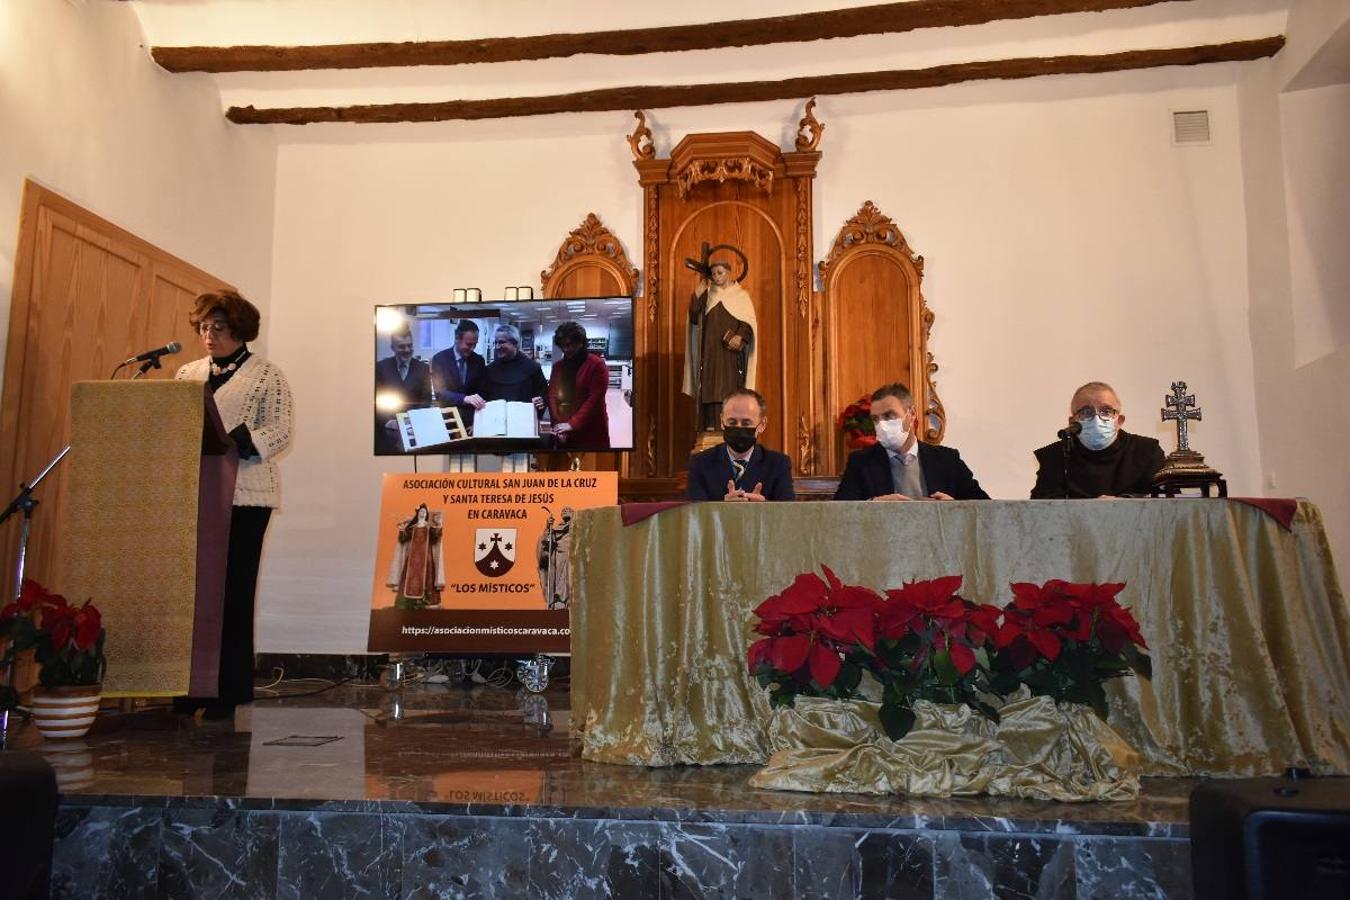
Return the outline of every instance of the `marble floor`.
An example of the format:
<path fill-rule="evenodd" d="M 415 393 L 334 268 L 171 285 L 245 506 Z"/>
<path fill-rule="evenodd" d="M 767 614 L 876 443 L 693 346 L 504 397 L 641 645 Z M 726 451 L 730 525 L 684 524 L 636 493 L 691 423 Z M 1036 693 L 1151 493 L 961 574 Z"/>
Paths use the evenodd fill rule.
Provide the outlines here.
<path fill-rule="evenodd" d="M 349 684 L 306 696 L 260 700 L 225 722 L 178 716 L 166 707 L 103 711 L 92 733 L 83 741 L 47 743 L 28 725 L 11 735 L 11 746 L 39 751 L 56 767 L 62 795 L 55 849 L 54 896 L 427 897 L 737 897 L 1190 897 L 1186 779 L 1148 779 L 1137 802 L 1070 805 L 1010 800 L 931 800 L 761 791 L 746 786 L 754 767 L 629 768 L 582 761 L 570 736 L 565 683 L 538 695 L 486 686 L 417 685 L 390 692 L 375 684 Z"/>

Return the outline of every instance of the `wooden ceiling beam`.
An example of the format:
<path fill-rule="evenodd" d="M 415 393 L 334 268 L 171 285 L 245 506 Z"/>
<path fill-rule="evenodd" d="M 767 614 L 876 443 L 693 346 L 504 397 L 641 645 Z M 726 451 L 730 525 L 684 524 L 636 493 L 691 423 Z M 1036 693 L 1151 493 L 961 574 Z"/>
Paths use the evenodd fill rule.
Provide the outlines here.
<path fill-rule="evenodd" d="M 1137 50 L 1109 54 L 1006 59 L 941 65 L 929 68 L 799 77 L 785 80 L 665 86 L 631 86 L 543 96 L 331 107 L 259 108 L 230 106 L 226 118 L 237 124 L 384 123 L 490 119 L 564 113 L 666 108 L 801 98 L 811 96 L 929 88 L 976 80 L 1029 78 L 1043 75 L 1088 74 L 1171 66 L 1252 60 L 1275 55 L 1284 45 L 1285 37 L 1277 36 L 1262 39 L 1178 48 Z"/>
<path fill-rule="evenodd" d="M 628 55 L 788 43 L 966 25 L 1043 16 L 1143 7 L 1165 2 L 1186 2 L 1190 0 L 913 0 L 886 4 L 773 17 L 665 27 L 466 40 L 301 46 L 154 47 L 150 54 L 159 65 L 171 72 L 293 71 L 315 69 L 343 69 L 491 63 L 566 57 L 581 54 Z"/>

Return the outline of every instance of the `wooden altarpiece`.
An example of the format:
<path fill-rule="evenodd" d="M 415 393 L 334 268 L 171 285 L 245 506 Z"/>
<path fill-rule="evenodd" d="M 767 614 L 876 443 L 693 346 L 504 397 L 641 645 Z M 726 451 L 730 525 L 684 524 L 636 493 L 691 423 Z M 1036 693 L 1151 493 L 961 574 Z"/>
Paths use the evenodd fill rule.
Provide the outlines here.
<path fill-rule="evenodd" d="M 923 441 L 941 442 L 946 416 L 931 379 L 938 368 L 927 345 L 933 318 L 921 291 L 924 260 L 913 252 L 899 228 L 869 200 L 841 228 L 826 259 L 818 264 L 821 291 L 814 290 L 812 194 L 823 126 L 814 117 L 810 100 L 798 128 L 795 151 L 786 151 L 753 132 L 697 134 L 683 138 L 666 158 L 657 157 L 645 116 L 639 111 L 637 130 L 628 137 L 643 194 L 643 294 L 636 298 L 638 275 L 618 239 L 592 214 L 564 240 L 552 264 L 540 274 L 545 298 L 635 295 L 634 452 L 582 455 L 582 468 L 620 471 L 623 499 L 655 499 L 679 496 L 696 431 L 693 399 L 682 393 L 689 305 L 699 277 L 684 261 L 699 258 L 703 244 L 736 246 L 747 256 L 748 272 L 742 283 L 753 299 L 759 330 L 757 389 L 767 397 L 769 421 L 763 443 L 791 456 L 800 497 L 829 496 L 848 455 L 834 421 L 845 406 L 882 384 L 898 380 L 908 383 L 923 414 Z M 563 456 L 547 464 L 566 464 Z"/>
<path fill-rule="evenodd" d="M 749 265 L 741 284 L 751 296 L 758 321 L 756 387 L 768 400 L 768 427 L 762 439 L 767 446 L 790 453 L 798 473 L 815 472 L 816 425 L 820 414 L 810 322 L 812 302 L 812 187 L 819 158 L 818 132 L 799 138 L 797 151 L 785 152 L 774 143 L 753 132 L 695 134 L 684 137 L 665 158 L 657 157 L 642 113 L 637 130 L 629 139 L 643 192 L 645 290 L 640 310 L 646 326 L 635 333 L 641 359 L 636 431 L 648 439 L 631 466 L 631 475 L 661 478 L 684 472 L 696 432 L 693 400 L 682 393 L 689 308 L 699 276 L 685 265 L 687 259 L 700 259 L 702 245 L 731 245 L 743 252 Z"/>
<path fill-rule="evenodd" d="M 621 243 L 592 211 L 563 241 L 552 263 L 540 273 L 542 296 L 547 299 L 634 296 L 637 288 L 638 271 L 631 263 Z M 579 464 L 583 469 L 599 471 L 618 471 L 622 477 L 630 470 L 630 454 L 614 452 L 579 454 Z M 547 469 L 565 468 L 572 463 L 573 455 L 554 455 L 539 456 L 540 466 Z M 641 325 L 635 315 L 635 329 Z"/>
<path fill-rule="evenodd" d="M 914 254 L 900 229 L 869 200 L 840 228 L 828 257 L 818 265 L 822 287 L 818 326 L 825 409 L 834 415 L 883 384 L 902 380 L 912 392 L 917 410 L 922 410 L 920 440 L 939 444 L 945 432 L 946 416 L 931 376 L 939 369 L 927 344 L 934 317 L 921 292 L 924 258 Z M 841 472 L 848 452 L 836 428 L 820 450 L 820 472 Z"/>

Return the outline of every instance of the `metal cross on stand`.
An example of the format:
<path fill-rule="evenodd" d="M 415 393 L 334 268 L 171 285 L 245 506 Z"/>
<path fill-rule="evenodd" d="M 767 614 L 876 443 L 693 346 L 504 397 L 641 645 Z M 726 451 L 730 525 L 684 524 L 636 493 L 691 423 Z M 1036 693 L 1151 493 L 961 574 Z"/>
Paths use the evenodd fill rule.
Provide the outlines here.
<path fill-rule="evenodd" d="M 1188 420 L 1200 421 L 1202 417 L 1202 410 L 1195 407 L 1195 395 L 1186 395 L 1186 382 L 1172 382 L 1170 395 L 1165 398 L 1164 403 L 1167 408 L 1161 411 L 1163 421 L 1176 421 L 1177 433 L 1177 451 L 1189 451 L 1188 432 Z"/>
<path fill-rule="evenodd" d="M 1153 496 L 1175 497 L 1184 489 L 1201 489 L 1203 497 L 1209 497 L 1212 488 L 1217 488 L 1218 497 L 1227 497 L 1227 486 L 1221 474 L 1206 463 L 1203 454 L 1189 448 L 1188 421 L 1202 419 L 1202 411 L 1195 407 L 1195 396 L 1186 393 L 1187 385 L 1183 380 L 1171 383 L 1171 393 L 1163 399 L 1166 407 L 1161 412 L 1162 421 L 1175 421 L 1177 429 L 1177 449 L 1166 456 L 1163 467 L 1154 475 Z"/>

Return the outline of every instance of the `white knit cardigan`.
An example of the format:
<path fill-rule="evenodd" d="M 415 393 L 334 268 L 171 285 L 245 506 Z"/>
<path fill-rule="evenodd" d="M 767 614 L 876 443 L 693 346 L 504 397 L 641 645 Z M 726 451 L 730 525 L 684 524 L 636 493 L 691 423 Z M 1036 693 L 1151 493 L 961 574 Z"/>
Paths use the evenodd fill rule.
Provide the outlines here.
<path fill-rule="evenodd" d="M 280 505 L 280 482 L 278 468 L 273 458 L 290 445 L 292 424 L 292 398 L 288 383 L 279 368 L 256 355 L 251 355 L 213 395 L 226 432 L 242 424 L 247 428 L 259 456 L 240 461 L 232 505 L 275 507 Z M 210 358 L 206 357 L 184 364 L 175 375 L 178 380 L 206 381 L 209 373 Z"/>

